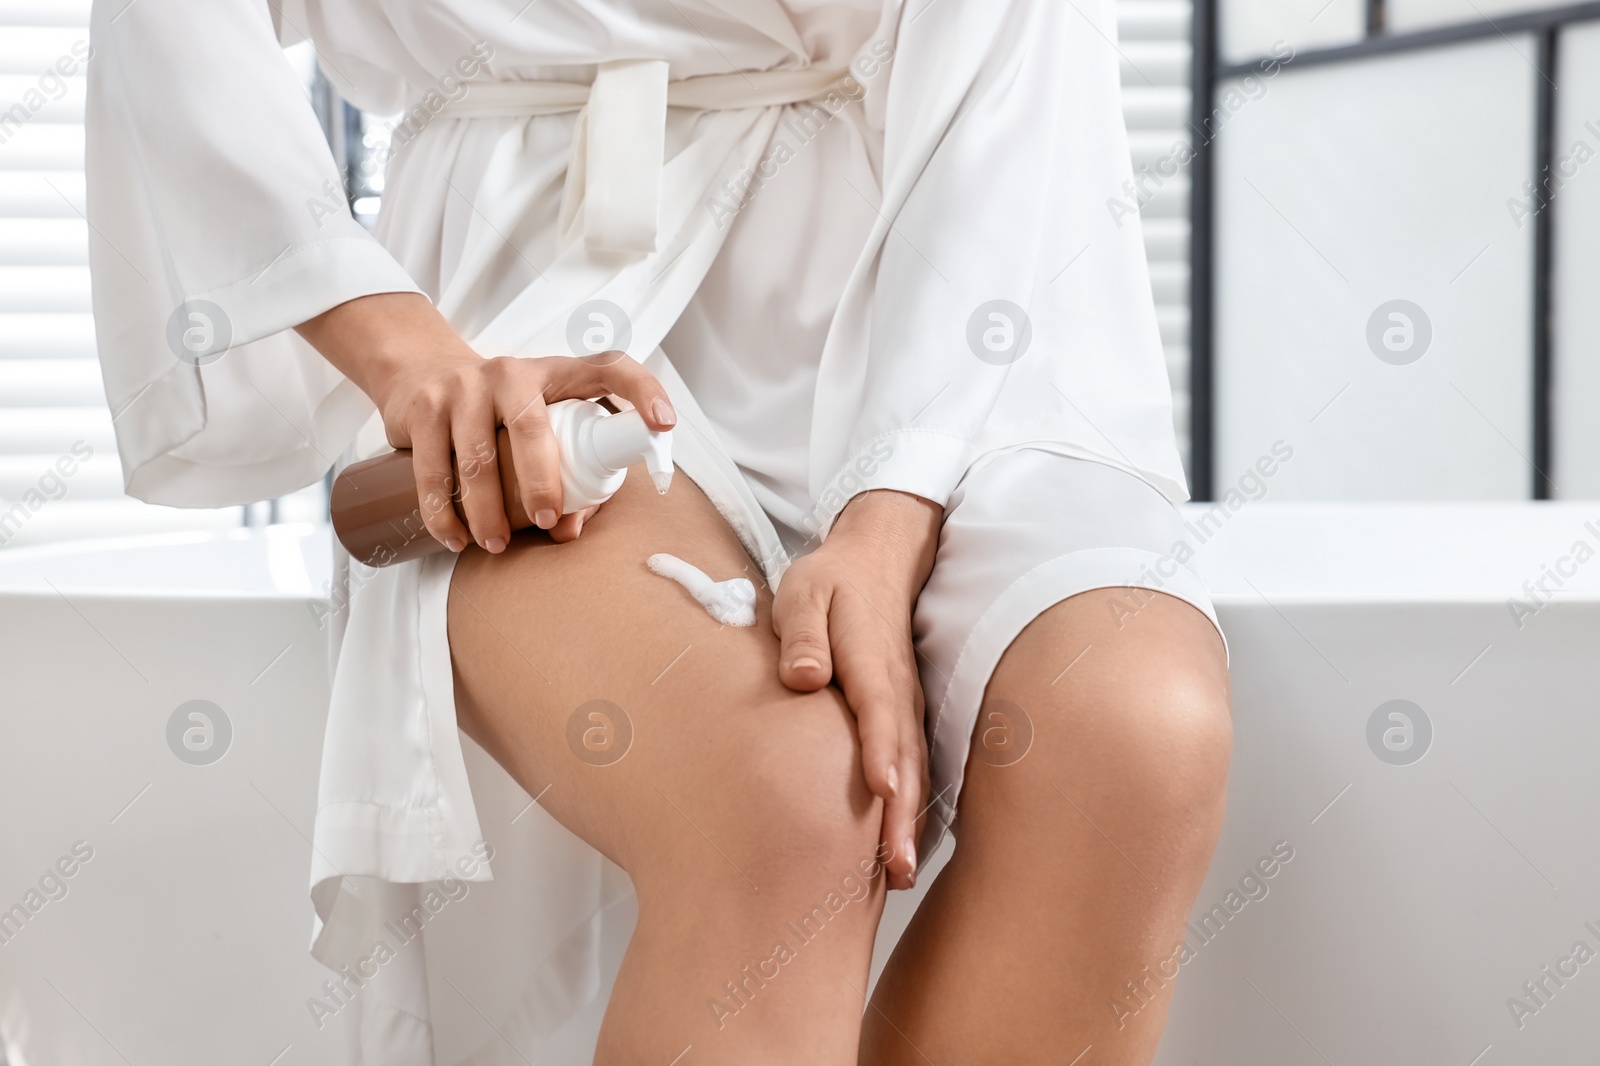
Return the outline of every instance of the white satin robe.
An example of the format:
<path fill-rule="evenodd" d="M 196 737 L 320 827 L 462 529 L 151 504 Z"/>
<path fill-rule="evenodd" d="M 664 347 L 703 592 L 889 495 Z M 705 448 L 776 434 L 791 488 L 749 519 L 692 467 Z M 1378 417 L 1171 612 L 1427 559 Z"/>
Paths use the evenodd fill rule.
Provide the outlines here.
<path fill-rule="evenodd" d="M 375 292 L 423 291 L 482 354 L 568 355 L 567 320 L 586 300 L 605 299 L 627 310 L 635 358 L 665 350 L 784 542 L 747 545 L 776 580 L 789 552 L 814 544 L 852 493 L 893 487 L 943 503 L 974 462 L 1022 446 L 1103 462 L 1139 476 L 1174 501 L 1186 497 L 1139 226 L 1106 210 L 1131 173 L 1120 111 L 1113 0 L 470 0 L 204 0 L 107 0 L 94 5 L 87 158 L 94 306 L 100 350 L 128 491 L 154 503 L 215 507 L 277 496 L 314 482 L 340 457 L 383 447 L 370 402 L 289 328 L 341 302 Z M 354 565 L 329 625 L 343 626 L 313 844 L 314 953 L 334 968 L 368 958 L 389 914 L 411 909 L 434 881 L 455 874 L 477 885 L 479 924 L 429 927 L 425 950 L 404 949 L 337 1012 L 359 1014 L 363 1061 L 408 1064 L 502 1061 L 428 962 L 448 958 L 502 978 L 472 1006 L 522 1049 L 533 1048 L 604 986 L 597 948 L 608 905 L 627 896 L 626 878 L 534 806 L 456 730 L 443 613 L 450 557 L 375 571 Z M 446 107 L 392 158 L 376 240 L 340 208 L 334 164 L 280 45 L 312 38 L 328 78 L 359 108 L 389 114 L 439 93 L 473 106 L 473 83 L 543 80 L 589 83 L 611 61 L 666 60 L 671 80 L 741 71 L 849 69 L 862 91 L 806 136 L 808 106 L 695 109 L 631 110 L 634 127 L 665 142 L 650 252 L 598 248 L 606 176 L 568 182 L 569 164 L 638 152 L 615 134 L 598 155 L 572 144 L 588 113 L 463 117 Z M 198 300 L 220 310 L 232 348 L 204 366 L 175 357 L 168 325 Z M 1026 308 L 1032 341 L 1016 360 L 980 358 L 970 337 L 992 324 L 979 308 L 998 299 Z M 496 896 L 480 856 L 485 839 L 517 887 Z M 464 90 L 441 78 L 487 50 Z"/>

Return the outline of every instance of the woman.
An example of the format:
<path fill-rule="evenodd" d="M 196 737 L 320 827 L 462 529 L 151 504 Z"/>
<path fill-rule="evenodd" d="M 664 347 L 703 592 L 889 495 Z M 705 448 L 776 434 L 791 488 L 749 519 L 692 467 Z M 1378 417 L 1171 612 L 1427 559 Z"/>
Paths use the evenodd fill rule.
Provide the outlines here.
<path fill-rule="evenodd" d="M 549 959 L 528 961 L 508 1004 L 477 1013 L 513 1048 L 552 1028 L 590 993 L 578 944 L 611 898 L 599 852 L 625 870 L 638 899 L 638 925 L 616 978 L 595 1061 L 720 1063 L 1149 1062 L 1171 992 L 1165 973 L 1218 834 L 1230 737 L 1224 648 L 1171 504 L 1185 496 L 1139 230 L 1101 207 L 1129 178 L 1111 0 L 534 0 L 305 0 L 277 3 L 137 2 L 96 5 L 88 164 L 97 329 L 129 492 L 157 503 L 213 506 L 275 496 L 320 478 L 337 457 L 412 447 L 423 498 L 447 498 L 459 458 L 461 509 L 431 508 L 427 530 L 452 550 L 419 562 L 350 573 L 313 845 L 318 957 L 352 975 L 312 1017 L 364 998 L 364 1051 L 376 1062 L 427 1062 L 437 995 L 365 949 L 428 881 L 488 878 L 486 858 L 527 863 L 546 887 L 515 903 Z M 680 479 L 662 499 L 637 474 L 604 506 L 564 516 L 546 403 L 608 394 L 673 432 Z M 372 113 L 403 112 L 375 242 L 344 211 L 330 157 L 279 46 L 305 36 L 342 94 Z M 479 822 L 457 724 L 583 845 Z M 760 586 L 754 629 L 720 628 L 642 562 L 657 551 Z M 864 1005 L 883 888 L 907 888 L 956 817 L 960 843 Z M 502 497 L 494 433 L 509 428 L 517 498 Z M 521 508 L 546 532 L 512 538 L 507 512 Z"/>

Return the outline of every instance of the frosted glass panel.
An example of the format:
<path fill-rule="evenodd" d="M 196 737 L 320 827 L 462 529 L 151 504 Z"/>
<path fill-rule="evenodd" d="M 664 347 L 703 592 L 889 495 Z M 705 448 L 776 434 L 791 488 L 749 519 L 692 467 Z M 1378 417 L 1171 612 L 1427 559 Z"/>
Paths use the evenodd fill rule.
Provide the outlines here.
<path fill-rule="evenodd" d="M 1364 0 L 1220 0 L 1218 33 L 1221 55 L 1225 61 L 1241 62 L 1272 53 L 1277 42 L 1285 42 L 1297 52 L 1312 48 L 1347 44 L 1364 37 L 1365 19 Z"/>
<path fill-rule="evenodd" d="M 1562 0 L 1387 0 L 1387 28 L 1391 33 L 1457 23 L 1480 22 L 1489 17 L 1525 11 L 1549 9 L 1568 5 Z M 1525 49 L 1530 57 L 1534 54 L 1530 49 Z"/>
<path fill-rule="evenodd" d="M 1217 493 L 1225 493 L 1281 440 L 1294 451 L 1269 480 L 1274 499 L 1516 499 L 1531 492 L 1531 226 L 1516 227 L 1505 205 L 1532 173 L 1533 72 L 1506 40 L 1284 72 L 1235 114 L 1217 142 Z"/>
<path fill-rule="evenodd" d="M 1600 244 L 1595 240 L 1600 231 L 1600 24 L 1587 23 L 1562 31 L 1558 70 L 1555 179 L 1558 183 L 1552 218 L 1554 230 L 1553 345 L 1553 435 L 1555 495 L 1560 498 L 1600 498 L 1600 298 Z"/>

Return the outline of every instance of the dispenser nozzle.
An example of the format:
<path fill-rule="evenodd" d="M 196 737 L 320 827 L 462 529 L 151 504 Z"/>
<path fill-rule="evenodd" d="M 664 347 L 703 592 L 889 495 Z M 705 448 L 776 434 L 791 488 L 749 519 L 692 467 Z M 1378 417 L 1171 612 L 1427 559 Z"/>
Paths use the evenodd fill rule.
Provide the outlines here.
<path fill-rule="evenodd" d="M 674 466 L 671 455 L 671 430 L 650 433 L 649 448 L 642 457 L 658 494 L 666 495 L 674 476 Z"/>
<path fill-rule="evenodd" d="M 671 456 L 671 430 L 661 431 L 650 430 L 637 410 L 628 410 L 596 419 L 593 425 L 592 440 L 596 459 L 611 470 L 624 470 L 636 462 L 644 463 L 658 492 L 665 495 L 673 478 L 674 468 Z"/>

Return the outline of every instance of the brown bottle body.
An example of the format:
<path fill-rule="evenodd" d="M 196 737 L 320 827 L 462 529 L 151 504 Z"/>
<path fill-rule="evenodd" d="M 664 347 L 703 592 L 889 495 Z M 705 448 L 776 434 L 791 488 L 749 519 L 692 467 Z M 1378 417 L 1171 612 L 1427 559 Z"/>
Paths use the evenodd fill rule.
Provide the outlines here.
<path fill-rule="evenodd" d="M 427 530 L 416 484 L 411 450 L 402 449 L 356 463 L 345 468 L 335 479 L 330 496 L 330 515 L 335 534 L 352 558 L 368 566 L 381 567 L 449 550 Z M 522 507 L 506 429 L 502 427 L 497 434 L 497 455 L 503 498 L 513 532 L 534 526 Z M 435 508 L 450 506 L 461 516 L 459 505 L 461 481 L 458 468 L 452 470 L 450 499 L 429 499 L 428 506 Z"/>

